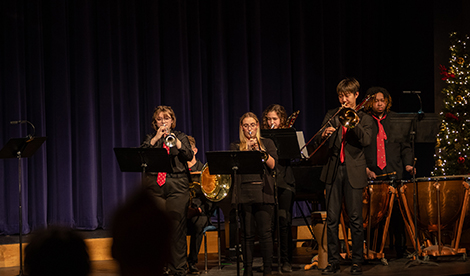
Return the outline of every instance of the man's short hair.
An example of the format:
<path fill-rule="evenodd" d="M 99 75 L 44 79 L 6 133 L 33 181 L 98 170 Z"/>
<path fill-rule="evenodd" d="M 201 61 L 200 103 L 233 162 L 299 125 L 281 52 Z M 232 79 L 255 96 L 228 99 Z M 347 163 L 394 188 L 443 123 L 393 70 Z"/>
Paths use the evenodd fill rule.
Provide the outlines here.
<path fill-rule="evenodd" d="M 360 87 L 360 85 L 358 81 L 354 78 L 344 78 L 337 86 L 337 94 L 339 95 L 353 93 L 353 94 L 359 91 Z"/>

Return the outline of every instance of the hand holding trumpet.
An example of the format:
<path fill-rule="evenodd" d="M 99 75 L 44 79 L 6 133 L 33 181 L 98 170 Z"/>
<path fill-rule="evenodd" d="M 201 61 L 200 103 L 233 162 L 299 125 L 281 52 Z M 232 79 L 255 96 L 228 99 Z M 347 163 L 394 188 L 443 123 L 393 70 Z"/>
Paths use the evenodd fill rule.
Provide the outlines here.
<path fill-rule="evenodd" d="M 257 138 L 252 136 L 252 132 L 250 130 L 249 135 L 250 133 L 250 137 L 247 141 L 247 149 L 250 150 L 260 150 L 259 145 Z"/>

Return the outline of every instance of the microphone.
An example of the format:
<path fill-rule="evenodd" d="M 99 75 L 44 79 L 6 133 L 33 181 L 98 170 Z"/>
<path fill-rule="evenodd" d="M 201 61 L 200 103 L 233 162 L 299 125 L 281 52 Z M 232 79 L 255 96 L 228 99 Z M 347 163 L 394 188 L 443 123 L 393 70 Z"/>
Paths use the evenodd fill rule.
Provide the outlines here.
<path fill-rule="evenodd" d="M 21 124 L 29 122 L 26 120 L 18 120 L 16 121 L 10 121 L 10 124 Z"/>

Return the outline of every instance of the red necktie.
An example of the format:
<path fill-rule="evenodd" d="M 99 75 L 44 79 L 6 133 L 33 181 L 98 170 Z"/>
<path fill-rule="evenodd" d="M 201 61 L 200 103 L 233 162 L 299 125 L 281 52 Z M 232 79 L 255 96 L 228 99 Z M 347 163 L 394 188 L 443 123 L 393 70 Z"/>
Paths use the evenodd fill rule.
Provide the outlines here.
<path fill-rule="evenodd" d="M 345 137 L 347 130 L 347 128 L 343 126 L 342 127 L 342 139 L 340 155 L 340 159 L 341 163 L 343 163 L 345 158 L 344 150 L 345 142 Z"/>
<path fill-rule="evenodd" d="M 382 124 L 381 121 L 382 120 L 386 118 L 386 115 L 379 119 L 377 117 L 373 116 L 377 121 L 379 130 L 377 136 L 377 166 L 382 170 L 385 168 L 386 164 L 386 155 L 385 150 L 384 141 L 387 140 L 387 137 Z"/>
<path fill-rule="evenodd" d="M 164 185 L 166 181 L 166 174 L 168 173 L 164 172 L 160 172 L 159 174 L 158 172 L 157 179 L 157 184 L 160 186 Z M 169 148 L 164 142 L 163 147 L 164 148 L 166 149 L 168 154 L 169 154 Z"/>

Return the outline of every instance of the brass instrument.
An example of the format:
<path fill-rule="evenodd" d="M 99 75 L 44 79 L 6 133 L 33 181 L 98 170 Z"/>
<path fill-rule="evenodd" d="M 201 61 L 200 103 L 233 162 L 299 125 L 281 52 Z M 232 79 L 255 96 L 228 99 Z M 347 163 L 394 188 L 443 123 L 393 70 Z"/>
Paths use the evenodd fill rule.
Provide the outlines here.
<path fill-rule="evenodd" d="M 357 114 L 358 111 L 363 108 L 368 101 L 376 95 L 369 95 L 358 105 L 357 105 L 355 109 L 348 108 L 341 106 L 335 114 L 331 117 L 329 119 L 311 139 L 299 150 L 301 151 L 310 144 L 317 135 L 323 133 L 327 126 L 332 126 L 331 122 L 337 115 L 341 125 L 349 129 L 353 128 L 358 124 L 360 120 Z M 323 140 L 321 144 L 309 155 L 310 159 L 321 147 L 328 139 L 328 138 Z"/>
<path fill-rule="evenodd" d="M 300 112 L 300 110 L 298 110 L 296 111 L 289 116 L 286 121 L 287 121 L 287 123 L 286 128 L 290 128 L 293 127 L 294 123 L 298 116 Z"/>
<path fill-rule="evenodd" d="M 164 139 L 164 142 L 167 147 L 172 147 L 176 146 L 176 138 L 174 134 L 172 133 L 168 134 Z"/>
<path fill-rule="evenodd" d="M 263 150 L 262 151 L 260 146 L 259 145 L 260 150 L 259 150 L 261 154 L 261 158 L 262 162 L 266 162 L 268 160 L 269 156 L 267 152 Z M 252 137 L 252 131 L 250 131 L 249 130 L 250 140 L 252 139 L 256 139 L 257 144 L 260 145 L 259 141 L 256 137 Z M 256 151 L 256 149 L 254 145 L 253 144 L 251 150 L 254 151 Z"/>
<path fill-rule="evenodd" d="M 176 146 L 176 142 L 177 140 L 176 136 L 172 133 L 168 133 L 168 129 L 166 129 L 167 136 L 164 137 L 164 144 L 168 147 L 170 148 Z M 166 127 L 166 124 L 165 124 L 162 126 Z"/>
<path fill-rule="evenodd" d="M 212 202 L 216 202 L 220 201 L 225 198 L 228 194 L 230 190 L 231 184 L 231 175 L 211 175 L 207 164 L 205 164 L 201 172 L 191 172 L 191 175 L 200 176 L 199 182 L 193 180 L 192 185 L 200 185 L 202 191 L 205 197 Z"/>

